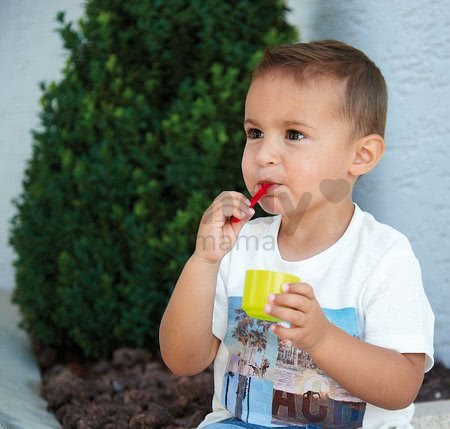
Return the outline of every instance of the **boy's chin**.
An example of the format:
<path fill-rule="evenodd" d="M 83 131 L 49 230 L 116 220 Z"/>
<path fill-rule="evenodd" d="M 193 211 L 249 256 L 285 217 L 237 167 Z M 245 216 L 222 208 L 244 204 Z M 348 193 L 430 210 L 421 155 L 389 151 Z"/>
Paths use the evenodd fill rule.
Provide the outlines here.
<path fill-rule="evenodd" d="M 268 214 L 273 215 L 282 215 L 286 214 L 284 212 L 286 211 L 279 209 L 281 208 L 274 207 L 269 204 L 261 204 L 261 208 Z"/>

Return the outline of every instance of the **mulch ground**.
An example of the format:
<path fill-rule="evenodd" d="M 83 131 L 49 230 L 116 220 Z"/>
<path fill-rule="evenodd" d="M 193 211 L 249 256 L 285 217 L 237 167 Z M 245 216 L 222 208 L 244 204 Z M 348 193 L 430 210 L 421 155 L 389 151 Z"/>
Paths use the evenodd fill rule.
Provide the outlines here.
<path fill-rule="evenodd" d="M 210 411 L 213 392 L 213 371 L 212 366 L 200 374 L 190 377 L 179 377 L 174 375 L 167 369 L 159 356 L 152 357 L 143 350 L 124 348 L 116 350 L 111 360 L 90 361 L 83 359 L 75 353 L 67 353 L 62 357 L 53 349 L 34 346 L 34 351 L 42 374 L 41 394 L 47 402 L 49 410 L 53 412 L 64 429 L 151 429 L 155 428 L 176 429 L 195 428 Z M 416 401 L 428 401 L 442 399 L 450 399 L 450 370 L 437 363 L 432 370 L 425 375 L 425 379 Z"/>

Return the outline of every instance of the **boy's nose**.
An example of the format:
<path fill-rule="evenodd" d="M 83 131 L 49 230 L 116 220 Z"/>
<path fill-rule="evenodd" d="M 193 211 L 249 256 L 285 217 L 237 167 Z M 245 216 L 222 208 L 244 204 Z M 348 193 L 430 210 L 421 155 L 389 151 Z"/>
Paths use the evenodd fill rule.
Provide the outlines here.
<path fill-rule="evenodd" d="M 278 164 L 280 161 L 280 151 L 279 144 L 276 140 L 276 138 L 269 138 L 265 137 L 259 146 L 258 151 L 256 155 L 256 162 L 261 166 L 273 164 Z"/>

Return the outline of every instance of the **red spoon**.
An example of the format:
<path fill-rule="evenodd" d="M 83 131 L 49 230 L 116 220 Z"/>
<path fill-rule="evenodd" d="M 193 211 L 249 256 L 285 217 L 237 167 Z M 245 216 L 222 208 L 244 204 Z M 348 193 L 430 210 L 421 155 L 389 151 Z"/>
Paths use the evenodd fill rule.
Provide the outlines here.
<path fill-rule="evenodd" d="M 256 204 L 273 184 L 271 183 L 264 183 L 255 195 L 251 198 L 250 203 L 250 207 L 253 208 Z M 241 220 L 237 218 L 233 216 L 232 215 L 231 220 L 234 224 L 240 221 Z"/>

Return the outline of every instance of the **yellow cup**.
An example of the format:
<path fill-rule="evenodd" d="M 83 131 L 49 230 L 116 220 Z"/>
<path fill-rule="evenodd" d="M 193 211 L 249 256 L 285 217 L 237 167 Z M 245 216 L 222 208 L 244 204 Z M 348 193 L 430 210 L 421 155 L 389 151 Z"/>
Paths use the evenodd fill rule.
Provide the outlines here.
<path fill-rule="evenodd" d="M 299 277 L 291 274 L 280 272 L 265 270 L 247 270 L 245 277 L 244 290 L 243 294 L 242 307 L 249 317 L 274 322 L 282 322 L 282 320 L 271 316 L 264 312 L 264 308 L 268 301 L 268 295 L 282 293 L 282 285 L 285 283 L 292 283 L 301 281 Z"/>

